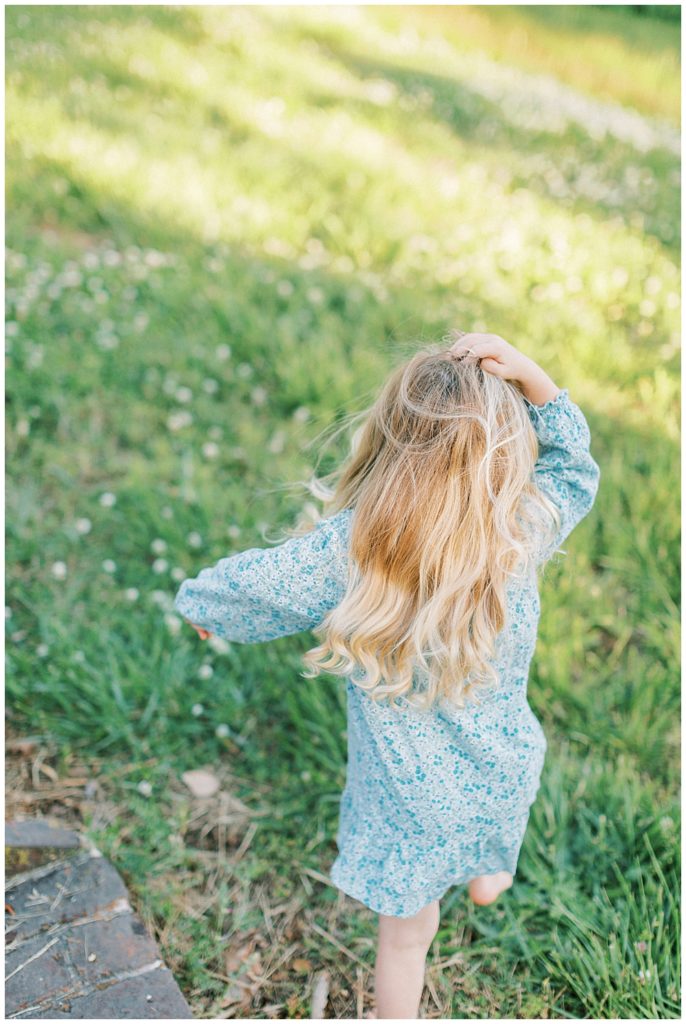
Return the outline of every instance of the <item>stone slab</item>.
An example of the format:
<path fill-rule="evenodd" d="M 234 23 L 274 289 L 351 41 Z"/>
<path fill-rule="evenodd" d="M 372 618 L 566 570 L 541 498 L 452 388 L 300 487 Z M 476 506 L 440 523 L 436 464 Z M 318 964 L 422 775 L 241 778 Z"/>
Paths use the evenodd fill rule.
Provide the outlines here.
<path fill-rule="evenodd" d="M 52 997 L 16 1013 L 8 1014 L 6 1018 L 21 1019 L 125 1019 L 129 1020 L 148 1019 L 171 1019 L 192 1020 L 190 1010 L 167 967 L 162 964 L 140 976 L 125 978 L 96 990 L 88 991 L 81 995 L 73 993 L 66 997 Z"/>
<path fill-rule="evenodd" d="M 172 974 L 162 960 L 157 946 L 131 907 L 125 885 L 115 869 L 95 847 L 86 845 L 79 839 L 77 848 L 66 841 L 58 858 L 9 877 L 6 882 L 7 923 L 5 957 L 5 1019 L 24 1018 L 192 1019 L 191 1012 Z M 37 841 L 40 829 L 12 833 L 13 840 Z M 43 830 L 42 834 L 51 842 L 55 837 Z"/>
<path fill-rule="evenodd" d="M 29 819 L 18 821 L 9 821 L 5 823 L 5 845 L 11 847 L 32 848 L 36 847 L 67 848 L 79 848 L 82 844 L 78 834 L 70 830 L 53 826 L 40 819 Z"/>

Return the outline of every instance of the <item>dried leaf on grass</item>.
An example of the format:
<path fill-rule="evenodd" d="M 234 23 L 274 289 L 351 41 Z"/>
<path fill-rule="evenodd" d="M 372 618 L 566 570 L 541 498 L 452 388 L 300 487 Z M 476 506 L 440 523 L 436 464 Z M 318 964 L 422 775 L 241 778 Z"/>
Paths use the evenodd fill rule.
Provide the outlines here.
<path fill-rule="evenodd" d="M 311 970 L 312 966 L 311 962 L 309 960 L 302 958 L 297 958 L 292 961 L 292 967 L 295 971 L 302 972 L 307 972 Z"/>
<path fill-rule="evenodd" d="M 203 769 L 196 769 L 184 772 L 181 777 L 183 781 L 194 796 L 201 798 L 211 797 L 220 789 L 220 783 L 215 774 Z"/>
<path fill-rule="evenodd" d="M 311 1019 L 324 1019 L 326 1007 L 328 1001 L 330 986 L 330 976 L 328 971 L 324 970 L 317 974 L 314 982 L 311 1009 Z"/>

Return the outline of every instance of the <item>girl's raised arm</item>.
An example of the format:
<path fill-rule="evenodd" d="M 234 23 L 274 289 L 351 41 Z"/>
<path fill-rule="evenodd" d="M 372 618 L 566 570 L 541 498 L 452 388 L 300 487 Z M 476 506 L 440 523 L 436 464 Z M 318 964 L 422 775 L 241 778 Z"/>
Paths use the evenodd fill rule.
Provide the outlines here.
<path fill-rule="evenodd" d="M 482 369 L 503 379 L 517 381 L 521 388 L 531 420 L 539 440 L 539 455 L 534 468 L 534 481 L 559 510 L 560 524 L 552 541 L 543 545 L 537 559 L 540 564 L 550 557 L 592 507 L 599 486 L 600 468 L 590 454 L 590 430 L 581 409 L 570 399 L 568 388 L 560 389 L 538 364 L 498 335 L 471 333 L 462 336 L 450 349 L 457 358 L 477 359 Z"/>
<path fill-rule="evenodd" d="M 174 601 L 175 610 L 196 627 L 230 641 L 249 643 L 265 641 L 310 629 L 321 622 L 329 610 L 339 603 L 345 591 L 345 550 L 339 538 L 337 517 L 322 520 L 307 534 L 290 538 L 281 544 L 268 548 L 252 548 L 220 560 L 212 567 L 201 570 L 197 577 L 183 581 Z"/>
<path fill-rule="evenodd" d="M 553 539 L 542 548 L 537 559 L 539 564 L 551 557 L 575 527 L 588 513 L 593 506 L 599 485 L 600 469 L 590 453 L 590 430 L 581 409 L 570 399 L 568 388 L 562 388 L 556 396 L 539 406 L 525 398 L 527 409 L 539 442 L 539 454 L 534 469 L 534 479 L 539 488 L 555 505 L 560 515 L 560 523 Z"/>

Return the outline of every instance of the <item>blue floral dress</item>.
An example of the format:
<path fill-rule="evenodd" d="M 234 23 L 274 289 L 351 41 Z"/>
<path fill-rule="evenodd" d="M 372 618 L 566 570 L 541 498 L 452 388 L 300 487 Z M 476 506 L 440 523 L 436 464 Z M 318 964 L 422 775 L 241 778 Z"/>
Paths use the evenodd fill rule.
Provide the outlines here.
<path fill-rule="evenodd" d="M 427 710 L 417 709 L 401 698 L 399 710 L 373 700 L 355 682 L 355 673 L 346 680 L 348 716 L 348 763 L 337 834 L 338 854 L 329 873 L 336 887 L 380 914 L 408 918 L 456 884 L 505 869 L 514 876 L 531 806 L 537 794 L 547 745 L 544 733 L 527 700 L 528 673 L 536 642 L 540 608 L 535 567 L 527 579 L 513 581 L 508 592 L 508 621 L 496 640 L 496 663 L 501 681 L 497 688 L 484 691 L 478 704 L 469 701 L 463 710 L 444 702 Z M 269 548 L 253 548 L 230 556 L 182 583 L 175 600 L 175 609 L 186 619 L 230 641 L 255 644 L 317 626 L 345 595 L 352 511 L 347 509 L 320 521 L 310 533 Z M 540 551 L 539 566 L 550 557 L 593 505 L 601 473 L 590 453 L 590 432 L 583 414 L 565 388 L 543 406 L 525 403 L 540 444 L 534 473 L 537 484 L 557 506 L 562 521 L 554 541 Z"/>

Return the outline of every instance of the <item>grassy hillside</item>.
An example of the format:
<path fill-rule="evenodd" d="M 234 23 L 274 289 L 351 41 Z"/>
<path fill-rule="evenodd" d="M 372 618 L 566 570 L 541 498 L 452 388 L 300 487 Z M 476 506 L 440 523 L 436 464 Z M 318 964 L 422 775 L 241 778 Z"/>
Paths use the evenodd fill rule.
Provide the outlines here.
<path fill-rule="evenodd" d="M 597 8 L 7 7 L 7 703 L 12 733 L 38 735 L 51 746 L 58 778 L 79 762 L 98 774 L 98 794 L 71 807 L 123 874 L 198 1017 L 308 1017 L 314 978 L 329 971 L 329 1016 L 354 1017 L 370 1007 L 375 915 L 339 894 L 327 880 L 345 771 L 345 695 L 338 679 L 301 680 L 299 656 L 313 641 L 307 634 L 253 647 L 201 642 L 169 609 L 179 580 L 233 551 L 264 544 L 308 500 L 294 484 L 312 472 L 321 430 L 369 401 L 399 358 L 453 326 L 500 333 L 542 363 L 586 413 L 603 478 L 596 503 L 542 583 L 542 618 L 529 695 L 549 739 L 548 757 L 513 889 L 492 908 L 475 908 L 460 888 L 446 896 L 423 1004 L 426 1017 L 679 1017 L 679 253 L 678 24 Z M 204 766 L 221 776 L 221 793 L 198 804 L 180 781 L 183 771 Z M 326 470 L 344 451 L 341 439 L 319 465 Z"/>

